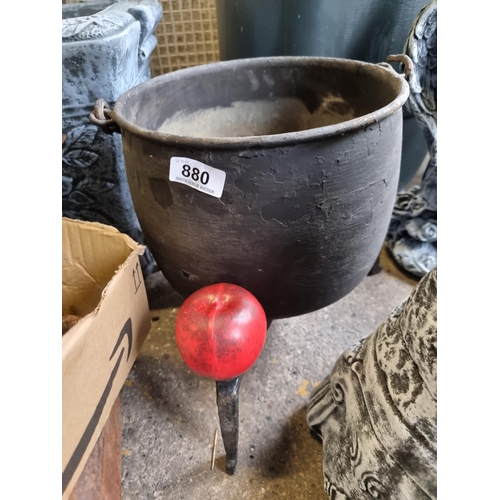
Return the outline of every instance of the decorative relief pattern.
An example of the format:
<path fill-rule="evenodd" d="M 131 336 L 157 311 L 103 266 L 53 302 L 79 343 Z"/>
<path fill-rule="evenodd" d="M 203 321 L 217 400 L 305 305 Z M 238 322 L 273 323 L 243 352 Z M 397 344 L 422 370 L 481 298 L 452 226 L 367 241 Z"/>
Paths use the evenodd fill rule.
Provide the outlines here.
<path fill-rule="evenodd" d="M 314 389 L 308 405 L 307 416 L 309 426 L 323 440 L 323 453 L 325 490 L 332 500 L 346 499 L 353 500 L 380 498 L 395 500 L 413 500 L 436 499 L 437 493 L 437 267 L 420 281 L 406 301 L 371 335 L 346 351 L 336 362 L 330 376 Z"/>

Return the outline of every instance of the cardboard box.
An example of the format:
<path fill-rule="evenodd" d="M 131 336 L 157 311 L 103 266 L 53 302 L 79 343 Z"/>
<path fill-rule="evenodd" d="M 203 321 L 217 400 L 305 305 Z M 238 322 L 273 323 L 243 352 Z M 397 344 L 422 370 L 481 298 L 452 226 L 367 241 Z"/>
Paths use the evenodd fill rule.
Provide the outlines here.
<path fill-rule="evenodd" d="M 107 420 L 113 405 L 151 327 L 150 312 L 139 259 L 145 248 L 114 228 L 106 225 L 79 221 L 63 218 L 62 225 L 63 258 L 62 263 L 62 315 L 80 318 L 62 337 L 62 492 L 62 499 L 67 500 Z"/>

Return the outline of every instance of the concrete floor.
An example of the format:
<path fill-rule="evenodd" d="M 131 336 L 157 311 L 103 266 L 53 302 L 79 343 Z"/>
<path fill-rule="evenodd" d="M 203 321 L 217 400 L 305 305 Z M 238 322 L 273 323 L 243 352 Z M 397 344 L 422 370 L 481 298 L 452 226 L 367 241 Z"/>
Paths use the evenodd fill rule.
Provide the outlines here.
<path fill-rule="evenodd" d="M 225 454 L 220 434 L 217 443 L 215 469 L 211 470 L 212 443 L 218 424 L 214 382 L 200 377 L 190 371 L 180 357 L 175 342 L 175 316 L 182 301 L 159 272 L 146 279 L 153 323 L 151 331 L 121 392 L 122 424 L 122 500 L 171 499 L 290 499 L 326 500 L 322 475 L 322 445 L 310 434 L 306 421 L 306 406 L 312 388 L 328 375 L 341 352 L 361 338 L 369 335 L 388 314 L 408 296 L 416 281 L 400 272 L 383 252 L 381 260 L 383 271 L 377 275 L 368 277 L 350 294 L 331 306 L 303 316 L 272 322 L 264 349 L 256 364 L 244 375 L 240 391 L 240 416 L 239 461 L 235 476 L 229 477 L 224 473 Z"/>

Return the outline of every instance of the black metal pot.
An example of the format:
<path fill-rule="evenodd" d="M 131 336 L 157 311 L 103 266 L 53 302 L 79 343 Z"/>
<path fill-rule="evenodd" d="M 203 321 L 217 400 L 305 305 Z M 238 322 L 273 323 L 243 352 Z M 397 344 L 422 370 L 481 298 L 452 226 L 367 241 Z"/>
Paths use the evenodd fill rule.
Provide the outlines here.
<path fill-rule="evenodd" d="M 363 280 L 378 256 L 388 227 L 398 185 L 402 140 L 402 106 L 410 93 L 404 76 L 397 74 L 388 63 L 372 64 L 352 60 L 308 57 L 273 57 L 236 60 L 189 68 L 153 78 L 122 94 L 111 112 L 101 101 L 90 118 L 109 131 L 118 129 L 122 134 L 125 163 L 132 199 L 147 243 L 167 280 L 184 296 L 212 283 L 229 282 L 247 288 L 262 303 L 269 320 L 303 314 L 326 306 L 342 298 Z"/>

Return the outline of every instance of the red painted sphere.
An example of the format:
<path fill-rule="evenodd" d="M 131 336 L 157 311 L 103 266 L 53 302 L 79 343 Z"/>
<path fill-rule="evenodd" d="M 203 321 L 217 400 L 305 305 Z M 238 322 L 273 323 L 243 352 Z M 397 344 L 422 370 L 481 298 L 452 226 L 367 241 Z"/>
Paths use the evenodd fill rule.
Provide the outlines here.
<path fill-rule="evenodd" d="M 176 342 L 182 358 L 193 371 L 200 375 L 218 380 L 226 380 L 234 378 L 242 374 L 252 366 L 260 354 L 265 342 L 267 327 L 266 315 L 258 300 L 244 288 L 231 284 L 221 283 L 202 288 L 188 297 L 179 309 L 176 321 Z"/>

